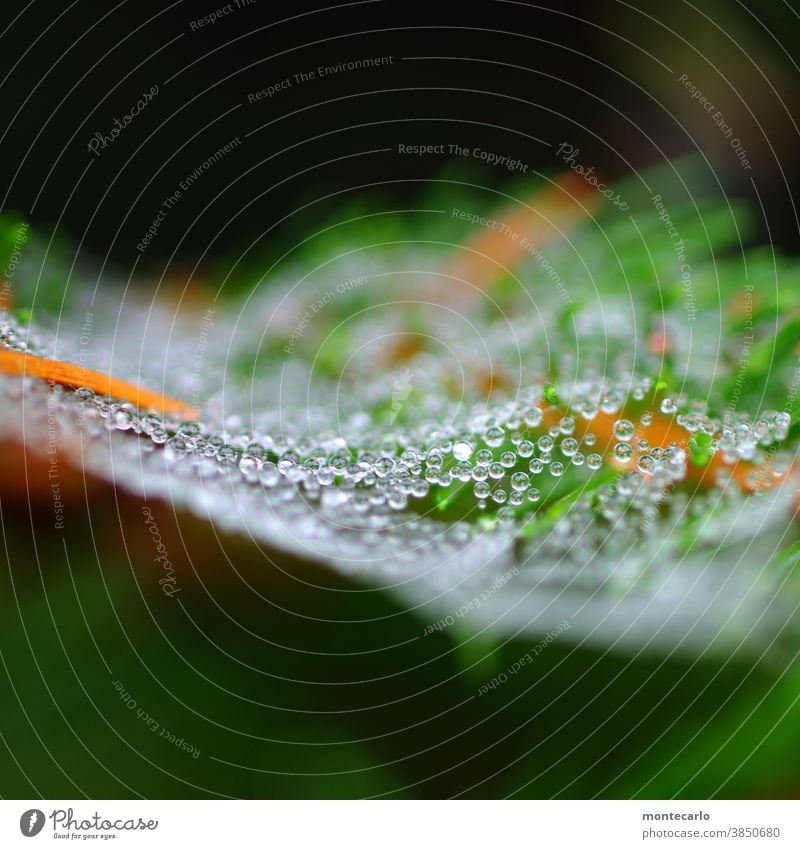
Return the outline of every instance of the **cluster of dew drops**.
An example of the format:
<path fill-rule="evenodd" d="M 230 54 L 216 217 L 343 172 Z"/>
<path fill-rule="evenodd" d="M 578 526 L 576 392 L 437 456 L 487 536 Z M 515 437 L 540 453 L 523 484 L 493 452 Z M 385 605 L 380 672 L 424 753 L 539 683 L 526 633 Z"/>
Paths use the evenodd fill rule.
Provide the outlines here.
<path fill-rule="evenodd" d="M 607 467 L 609 458 L 598 451 L 597 438 L 590 430 L 577 427 L 577 419 L 591 420 L 599 413 L 616 416 L 610 453 L 620 474 L 612 492 L 600 489 L 596 503 L 597 515 L 616 519 L 633 498 L 648 506 L 663 499 L 672 484 L 684 478 L 688 461 L 686 451 L 676 446 L 650 446 L 644 436 L 655 414 L 644 410 L 635 421 L 621 416 L 627 393 L 598 381 L 572 387 L 570 399 L 557 423 L 545 427 L 543 410 L 548 408 L 547 388 L 535 387 L 516 400 L 465 416 L 461 422 L 442 429 L 433 422 L 388 435 L 381 420 L 359 429 L 359 437 L 348 440 L 346 434 L 318 439 L 299 434 L 280 439 L 245 430 L 234 416 L 221 428 L 212 428 L 200 422 L 173 420 L 94 393 L 88 388 L 74 392 L 82 408 L 82 424 L 91 434 L 106 430 L 129 431 L 142 437 L 144 454 L 160 451 L 170 466 L 208 478 L 223 474 L 237 477 L 243 484 L 281 490 L 284 498 L 297 496 L 339 513 L 361 514 L 400 511 L 452 486 L 473 497 L 468 511 L 479 515 L 490 506 L 498 521 L 509 524 L 535 509 L 549 480 L 550 485 L 571 469 L 581 469 L 589 476 Z M 727 463 L 740 459 L 754 460 L 765 447 L 787 437 L 789 415 L 772 411 L 753 423 L 743 416 L 729 417 L 723 423 L 708 416 L 701 406 L 671 397 L 660 400 L 660 414 L 671 415 L 688 434 L 702 432 L 711 437 L 710 451 L 721 452 Z M 632 396 L 640 401 L 652 385 L 645 377 L 633 384 Z M 784 466 L 773 457 L 771 473 L 778 477 Z M 431 503 L 418 505 L 427 513 Z"/>
<path fill-rule="evenodd" d="M 690 436 L 701 433 L 708 437 L 708 449 L 729 464 L 741 459 L 769 468 L 768 475 L 777 480 L 791 464 L 790 456 L 774 449 L 788 435 L 790 415 L 770 410 L 754 421 L 742 413 L 728 413 L 721 419 L 711 417 L 704 405 L 681 396 L 661 398 L 655 411 L 645 410 L 628 419 L 625 413 L 626 403 L 652 397 L 653 384 L 649 378 L 626 376 L 617 380 L 593 379 L 556 388 L 541 384 L 520 393 L 515 400 L 454 412 L 448 401 L 426 399 L 425 418 L 414 425 L 391 427 L 378 414 L 360 413 L 358 427 L 317 435 L 296 430 L 276 436 L 244 427 L 242 418 L 228 415 L 219 425 L 169 418 L 80 387 L 73 393 L 58 386 L 50 391 L 48 406 L 55 400 L 91 437 L 111 431 L 136 434 L 135 449 L 143 455 L 156 454 L 179 474 L 212 478 L 224 476 L 242 486 L 275 490 L 283 500 L 299 499 L 338 514 L 382 516 L 406 510 L 416 502 L 420 512 L 436 516 L 432 506 L 455 489 L 462 504 L 467 499 L 466 517 L 490 513 L 506 525 L 527 517 L 547 496 L 558 479 L 577 469 L 588 478 L 612 465 L 619 472 L 612 490 L 600 488 L 594 495 L 594 517 L 617 518 L 633 500 L 649 505 L 663 501 L 672 484 L 684 478 L 689 459 L 681 447 L 648 445 L 646 434 L 655 414 L 669 417 Z M 590 427 L 579 427 L 580 420 L 590 423 L 599 413 L 614 417 L 612 444 L 602 452 Z M 5 326 L 0 339 L 9 348 L 39 354 L 38 346 L 11 326 Z M 554 424 L 546 424 L 544 411 L 561 410 Z"/>

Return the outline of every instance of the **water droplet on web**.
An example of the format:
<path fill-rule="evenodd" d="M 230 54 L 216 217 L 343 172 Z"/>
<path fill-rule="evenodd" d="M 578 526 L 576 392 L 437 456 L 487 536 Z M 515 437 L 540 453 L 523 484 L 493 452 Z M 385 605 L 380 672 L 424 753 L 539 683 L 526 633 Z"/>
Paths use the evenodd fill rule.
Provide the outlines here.
<path fill-rule="evenodd" d="M 154 443 L 158 444 L 162 444 L 166 442 L 168 438 L 168 434 L 163 428 L 159 427 L 153 427 L 149 433 L 150 438 Z"/>
<path fill-rule="evenodd" d="M 542 420 L 542 410 L 538 407 L 531 407 L 524 413 L 524 422 L 530 427 L 538 427 Z"/>
<path fill-rule="evenodd" d="M 510 481 L 514 490 L 522 491 L 528 488 L 529 482 L 529 476 L 523 472 L 517 472 L 511 476 Z"/>
<path fill-rule="evenodd" d="M 426 480 L 418 479 L 411 484 L 411 494 L 416 498 L 420 499 L 424 498 L 428 495 L 430 487 Z"/>
<path fill-rule="evenodd" d="M 491 497 L 494 502 L 498 504 L 503 504 L 506 502 L 508 495 L 506 491 L 501 487 L 498 487 L 492 490 Z"/>
<path fill-rule="evenodd" d="M 330 486 L 334 481 L 335 476 L 333 471 L 330 467 L 324 466 L 318 469 L 316 473 L 317 480 L 321 486 Z M 275 467 L 275 473 L 278 474 L 277 467 Z"/>
<path fill-rule="evenodd" d="M 197 422 L 186 422 L 181 425 L 178 430 L 178 434 L 185 438 L 193 439 L 201 435 L 202 430 L 201 425 Z"/>
<path fill-rule="evenodd" d="M 247 476 L 256 476 L 261 467 L 262 463 L 258 458 L 252 455 L 243 455 L 239 463 L 239 468 L 241 472 Z"/>
<path fill-rule="evenodd" d="M 489 470 L 488 466 L 484 465 L 478 465 L 473 468 L 472 472 L 472 476 L 473 480 L 478 481 L 485 481 L 489 474 Z"/>
<path fill-rule="evenodd" d="M 452 453 L 456 460 L 465 461 L 471 457 L 473 452 L 473 447 L 469 442 L 463 441 L 459 441 L 454 444 Z"/>
<path fill-rule="evenodd" d="M 184 458 L 188 452 L 188 448 L 186 442 L 182 437 L 175 436 L 167 440 L 165 450 L 167 458 L 174 461 Z"/>
<path fill-rule="evenodd" d="M 232 465 L 238 465 L 240 458 L 242 454 L 241 450 L 232 445 L 226 444 L 219 447 L 217 451 L 217 458 L 222 463 Z"/>
<path fill-rule="evenodd" d="M 614 422 L 613 430 L 615 438 L 621 442 L 629 442 L 633 437 L 635 433 L 635 427 L 632 422 L 626 419 L 622 419 Z"/>
<path fill-rule="evenodd" d="M 592 453 L 586 456 L 586 464 L 589 468 L 593 470 L 597 470 L 601 468 L 602 464 L 602 456 L 596 453 Z"/>
<path fill-rule="evenodd" d="M 600 408 L 602 412 L 609 415 L 613 415 L 617 413 L 621 406 L 620 399 L 615 395 L 610 394 L 601 398 Z"/>
<path fill-rule="evenodd" d="M 562 440 L 560 447 L 562 454 L 567 457 L 572 457 L 577 453 L 579 446 L 578 441 L 570 437 Z"/>
<path fill-rule="evenodd" d="M 133 426 L 134 418 L 132 412 L 126 409 L 119 409 L 114 414 L 112 418 L 114 427 L 119 430 L 129 430 Z"/>
<path fill-rule="evenodd" d="M 625 443 L 617 443 L 614 447 L 613 452 L 617 460 L 621 462 L 629 462 L 633 454 L 633 450 L 629 444 Z"/>
<path fill-rule="evenodd" d="M 498 447 L 504 442 L 504 433 L 501 427 L 495 426 L 488 428 L 484 436 L 484 440 L 489 447 Z"/>
<path fill-rule="evenodd" d="M 488 498 L 491 490 L 490 486 L 486 483 L 482 481 L 476 483 L 473 489 L 474 495 L 479 499 L 483 499 Z"/>
<path fill-rule="evenodd" d="M 394 510 L 402 510 L 406 508 L 407 504 L 407 496 L 401 491 L 397 489 L 393 489 L 388 495 L 387 500 L 388 505 Z"/>
<path fill-rule="evenodd" d="M 534 446 L 532 442 L 524 438 L 517 446 L 517 453 L 520 457 L 524 458 L 528 458 L 532 456 L 534 452 Z"/>
<path fill-rule="evenodd" d="M 637 466 L 640 472 L 645 473 L 649 473 L 655 464 L 655 460 L 650 454 L 643 454 L 638 458 Z"/>

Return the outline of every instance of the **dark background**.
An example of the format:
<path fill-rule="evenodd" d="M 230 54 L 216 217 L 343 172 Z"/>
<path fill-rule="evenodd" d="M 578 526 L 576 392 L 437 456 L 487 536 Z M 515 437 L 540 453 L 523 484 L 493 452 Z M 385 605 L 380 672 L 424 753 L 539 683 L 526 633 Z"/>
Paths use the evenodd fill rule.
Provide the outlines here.
<path fill-rule="evenodd" d="M 743 3 L 670 4 L 669 9 L 609 2 L 531 4 L 512 2 L 362 2 L 333 6 L 257 1 L 193 32 L 189 23 L 220 7 L 206 2 L 34 4 L 10 23 L 2 41 L 7 74 L 2 87 L 5 121 L 2 138 L 4 209 L 22 213 L 41 229 L 57 226 L 87 252 L 126 270 L 136 256 L 136 245 L 165 199 L 196 166 L 236 135 L 246 141 L 186 193 L 143 258 L 140 269 L 151 270 L 169 262 L 192 263 L 207 249 L 218 258 L 256 243 L 263 248 L 284 244 L 333 219 L 355 197 L 374 206 L 414 203 L 426 181 L 442 176 L 453 158 L 398 156 L 397 143 L 459 143 L 519 158 L 534 171 L 558 171 L 554 149 L 531 139 L 576 145 L 604 178 L 617 178 L 679 154 L 701 151 L 729 191 L 756 198 L 751 177 L 768 212 L 763 232 L 787 248 L 799 246 L 790 184 L 798 169 L 794 68 L 799 19 L 788 3 L 757 4 L 758 23 Z M 377 56 L 394 56 L 392 65 L 344 72 L 291 87 L 251 105 L 246 94 L 321 65 Z M 686 72 L 723 113 L 747 149 L 753 171 L 744 171 L 711 119 L 675 78 Z M 106 134 L 154 83 L 160 93 L 98 159 L 86 149 L 96 131 Z M 472 174 L 477 182 L 501 186 L 508 173 L 472 160 Z"/>

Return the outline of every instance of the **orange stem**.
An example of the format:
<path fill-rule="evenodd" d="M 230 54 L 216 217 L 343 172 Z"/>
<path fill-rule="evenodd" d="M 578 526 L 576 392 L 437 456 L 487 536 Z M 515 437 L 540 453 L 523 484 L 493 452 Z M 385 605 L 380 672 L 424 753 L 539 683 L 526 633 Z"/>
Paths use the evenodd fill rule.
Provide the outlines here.
<path fill-rule="evenodd" d="M 122 380 L 103 373 L 90 370 L 83 367 L 53 359 L 39 357 L 24 353 L 2 348 L 0 352 L 0 373 L 15 375 L 34 377 L 75 389 L 82 387 L 88 388 L 101 395 L 107 395 L 115 399 L 128 401 L 143 409 L 152 409 L 164 414 L 175 414 L 183 418 L 193 419 L 197 417 L 197 411 L 185 402 Z"/>

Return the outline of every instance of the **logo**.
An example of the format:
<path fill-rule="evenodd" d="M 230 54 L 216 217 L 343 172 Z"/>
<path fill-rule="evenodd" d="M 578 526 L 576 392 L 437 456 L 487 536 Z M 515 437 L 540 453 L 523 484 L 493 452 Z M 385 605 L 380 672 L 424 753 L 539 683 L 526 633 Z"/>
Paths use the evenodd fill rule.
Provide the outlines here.
<path fill-rule="evenodd" d="M 42 829 L 45 823 L 45 815 L 40 809 L 31 809 L 24 812 L 20 818 L 20 829 L 23 835 L 30 837 L 36 836 Z"/>

